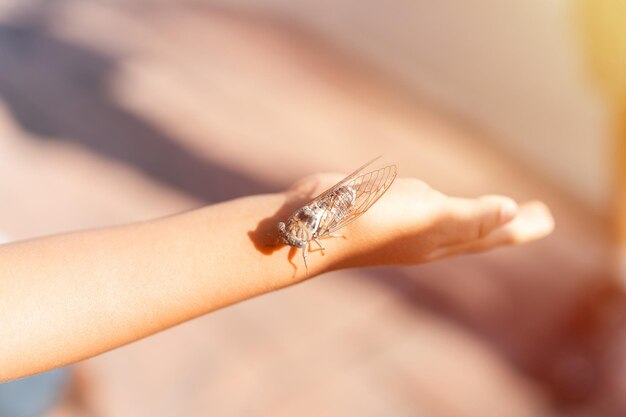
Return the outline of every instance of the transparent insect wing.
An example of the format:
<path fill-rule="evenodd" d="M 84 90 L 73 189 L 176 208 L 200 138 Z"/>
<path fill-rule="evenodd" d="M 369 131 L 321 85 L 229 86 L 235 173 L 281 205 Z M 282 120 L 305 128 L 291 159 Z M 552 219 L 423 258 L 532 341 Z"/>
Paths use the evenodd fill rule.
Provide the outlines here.
<path fill-rule="evenodd" d="M 345 185 L 358 176 L 358 174 L 362 172 L 366 167 L 370 165 L 382 156 L 378 156 L 363 165 L 350 174 L 334 186 L 317 196 L 307 204 L 309 205 L 317 201 L 323 200 L 327 198 L 331 194 L 339 188 Z"/>
<path fill-rule="evenodd" d="M 355 220 L 368 210 L 387 190 L 393 182 L 397 174 L 397 167 L 394 165 L 390 165 L 383 168 L 365 173 L 357 176 L 350 176 L 333 187 L 321 196 L 327 195 L 330 196 L 335 191 L 343 187 L 354 190 L 355 196 L 354 202 L 347 212 L 338 211 L 332 216 L 324 216 L 318 229 L 318 236 L 322 237 L 332 233 L 340 229 Z M 329 212 L 333 212 L 332 208 Z"/>

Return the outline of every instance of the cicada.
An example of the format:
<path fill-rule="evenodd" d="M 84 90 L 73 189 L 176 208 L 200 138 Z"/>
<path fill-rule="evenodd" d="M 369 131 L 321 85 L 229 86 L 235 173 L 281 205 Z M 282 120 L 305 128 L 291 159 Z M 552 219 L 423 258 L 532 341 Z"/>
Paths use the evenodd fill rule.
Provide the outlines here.
<path fill-rule="evenodd" d="M 389 188 L 395 179 L 397 172 L 397 166 L 392 164 L 376 170 L 364 172 L 378 157 L 360 167 L 344 179 L 297 210 L 284 222 L 278 222 L 279 239 L 285 244 L 302 249 L 302 253 L 305 267 L 308 275 L 307 255 L 312 241 L 316 243 L 322 251 L 325 250 L 319 239 L 330 237 L 344 237 L 335 233 L 364 214 Z"/>

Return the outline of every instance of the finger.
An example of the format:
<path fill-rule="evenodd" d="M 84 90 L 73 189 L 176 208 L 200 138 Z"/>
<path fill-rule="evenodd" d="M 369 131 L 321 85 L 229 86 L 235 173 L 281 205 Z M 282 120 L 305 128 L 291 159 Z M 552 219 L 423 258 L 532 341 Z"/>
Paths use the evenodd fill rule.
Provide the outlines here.
<path fill-rule="evenodd" d="M 440 245 L 447 245 L 471 242 L 482 238 L 497 228 L 510 221 L 515 217 L 518 211 L 518 206 L 515 201 L 507 197 L 490 195 L 475 199 L 453 198 L 448 199 L 441 221 Z"/>
<path fill-rule="evenodd" d="M 544 237 L 550 234 L 554 229 L 554 219 L 548 208 L 544 203 L 538 201 L 534 201 L 525 204 L 520 207 L 517 214 L 513 220 L 499 227 L 484 237 L 471 242 L 462 243 L 445 247 L 438 248 L 430 254 L 429 260 L 433 260 L 461 254 L 479 252 L 488 250 L 505 245 L 520 244 L 533 241 Z"/>

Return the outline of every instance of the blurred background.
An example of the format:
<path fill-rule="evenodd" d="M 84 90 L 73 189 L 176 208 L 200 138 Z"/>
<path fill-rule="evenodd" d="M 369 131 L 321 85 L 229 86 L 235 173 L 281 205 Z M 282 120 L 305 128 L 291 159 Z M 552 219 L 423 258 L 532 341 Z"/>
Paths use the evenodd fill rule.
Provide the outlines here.
<path fill-rule="evenodd" d="M 554 212 L 558 229 L 552 237 L 530 245 L 415 267 L 336 272 L 217 312 L 60 371 L 0 385 L 0 417 L 219 416 L 617 416 L 626 414 L 626 301 L 623 291 L 626 239 L 624 167 L 626 114 L 626 6 L 618 0 L 539 1 L 311 0 L 0 0 L 0 234 L 3 241 L 148 219 L 249 194 L 281 190 L 305 174 L 323 171 L 348 172 L 378 154 L 399 165 L 401 175 L 419 177 L 447 194 L 466 196 L 503 192 L 521 200 L 544 199 Z"/>

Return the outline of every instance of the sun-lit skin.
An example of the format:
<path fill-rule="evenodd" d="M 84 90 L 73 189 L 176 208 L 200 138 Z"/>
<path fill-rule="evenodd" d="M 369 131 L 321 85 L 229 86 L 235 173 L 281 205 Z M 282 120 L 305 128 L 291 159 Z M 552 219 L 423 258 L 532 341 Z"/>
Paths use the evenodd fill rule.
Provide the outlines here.
<path fill-rule="evenodd" d="M 290 263 L 291 247 L 283 245 L 268 248 L 264 243 L 268 232 L 276 232 L 277 224 L 316 195 L 337 183 L 344 176 L 328 174 L 309 177 L 299 182 L 286 192 L 246 197 L 151 221 L 115 227 L 54 236 L 0 246 L 0 373 L 0 382 L 51 369 L 102 353 L 214 310 L 341 268 L 399 264 L 417 264 L 454 255 L 485 250 L 504 245 L 528 242 L 549 234 L 553 227 L 552 217 L 543 203 L 533 202 L 519 207 L 505 196 L 464 199 L 447 197 L 415 179 L 397 179 L 387 193 L 361 217 L 341 230 L 346 239 L 325 239 L 325 256 L 314 250 L 307 275 L 302 263 Z"/>

